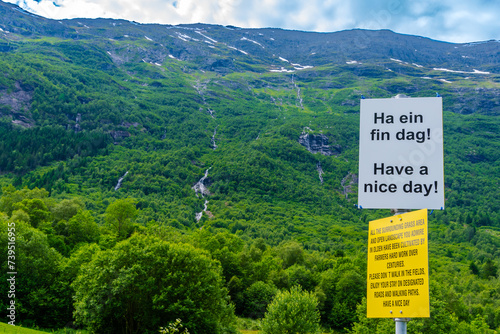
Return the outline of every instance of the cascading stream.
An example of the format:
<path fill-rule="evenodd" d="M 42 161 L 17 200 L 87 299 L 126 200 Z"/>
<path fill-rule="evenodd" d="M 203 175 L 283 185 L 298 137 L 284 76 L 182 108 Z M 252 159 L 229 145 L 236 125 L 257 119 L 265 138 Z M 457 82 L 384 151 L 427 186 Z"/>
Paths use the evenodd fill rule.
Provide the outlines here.
<path fill-rule="evenodd" d="M 208 173 L 211 168 L 211 167 L 206 170 L 204 175 L 192 188 L 195 192 L 197 197 L 199 197 L 198 193 L 202 195 L 201 196 L 203 199 L 205 195 L 210 195 L 209 191 L 206 187 L 204 183 L 208 176 Z M 202 218 L 203 214 L 203 212 L 206 212 L 209 201 L 205 199 L 204 207 L 203 211 L 197 213 L 195 217 L 197 222 Z"/>
<path fill-rule="evenodd" d="M 217 147 L 216 142 L 216 137 L 215 139 L 217 128 L 219 126 L 216 126 L 214 130 L 214 133 L 211 140 L 213 149 L 214 151 Z"/>
<path fill-rule="evenodd" d="M 126 173 L 120 178 L 119 179 L 117 184 L 114 189 L 116 191 L 120 188 L 123 180 L 126 176 L 128 173 L 128 171 L 126 171 Z"/>
<path fill-rule="evenodd" d="M 319 163 L 318 161 L 317 168 L 319 174 L 319 178 L 322 185 L 324 181 L 322 176 L 324 173 L 322 169 L 320 161 Z"/>

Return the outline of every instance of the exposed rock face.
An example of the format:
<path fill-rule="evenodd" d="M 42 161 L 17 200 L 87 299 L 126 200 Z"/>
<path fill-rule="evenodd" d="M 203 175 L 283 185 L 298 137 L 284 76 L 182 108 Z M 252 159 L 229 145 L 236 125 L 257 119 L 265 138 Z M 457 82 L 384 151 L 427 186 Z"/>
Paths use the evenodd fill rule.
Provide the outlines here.
<path fill-rule="evenodd" d="M 123 139 L 131 136 L 131 134 L 127 131 L 111 131 L 110 133 L 115 142 L 116 142 Z"/>
<path fill-rule="evenodd" d="M 354 185 L 358 183 L 358 176 L 355 174 L 349 172 L 342 180 L 341 183 L 342 189 L 343 187 L 342 194 L 346 196 L 345 197 L 347 200 L 349 192 L 350 193 L 354 193 L 352 189 Z"/>
<path fill-rule="evenodd" d="M 6 105 L 10 107 L 13 112 L 20 112 L 23 110 L 29 110 L 31 106 L 31 102 L 33 94 L 34 93 L 23 90 L 18 83 L 16 83 L 16 91 L 10 93 L 6 90 L 0 90 L 0 104 Z"/>
<path fill-rule="evenodd" d="M 341 147 L 337 145 L 333 146 L 328 145 L 328 136 L 321 134 L 315 135 L 306 133 L 299 136 L 299 143 L 305 147 L 310 152 L 314 154 L 320 153 L 326 156 L 336 155 L 341 152 Z"/>

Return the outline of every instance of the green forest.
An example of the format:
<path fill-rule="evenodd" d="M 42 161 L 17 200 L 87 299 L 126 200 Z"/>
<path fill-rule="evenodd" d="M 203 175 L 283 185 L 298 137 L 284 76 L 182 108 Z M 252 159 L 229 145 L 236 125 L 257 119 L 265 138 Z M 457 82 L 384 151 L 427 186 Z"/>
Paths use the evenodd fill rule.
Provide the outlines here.
<path fill-rule="evenodd" d="M 201 68 L 197 62 L 166 57 L 161 64 L 138 60 L 119 63 L 106 51 L 110 45 L 121 50 L 143 47 L 144 40 L 75 39 L 14 34 L 8 38 L 1 37 L 0 74 L 0 248 L 4 250 L 0 278 L 5 283 L 15 274 L 15 285 L 0 285 L 1 322 L 8 323 L 14 292 L 16 326 L 63 332 L 116 333 L 240 333 L 243 329 L 268 333 L 386 333 L 394 331 L 393 319 L 366 319 L 368 221 L 390 216 L 390 210 L 359 209 L 357 203 L 359 124 L 359 102 L 361 98 L 388 98 L 402 93 L 413 97 L 435 96 L 437 91 L 443 97 L 445 184 L 446 208 L 429 213 L 430 318 L 413 318 L 408 324 L 408 333 L 498 333 L 500 329 L 500 255 L 499 136 L 500 74 L 477 75 L 446 72 L 402 62 L 331 63 L 293 72 L 269 72 L 263 63 L 248 57 L 230 55 L 239 69 L 222 73 Z M 298 142 L 301 134 L 326 135 L 333 154 L 312 153 Z M 275 327 L 288 315 L 303 327 Z M 213 59 L 224 60 L 228 54 L 216 54 Z"/>

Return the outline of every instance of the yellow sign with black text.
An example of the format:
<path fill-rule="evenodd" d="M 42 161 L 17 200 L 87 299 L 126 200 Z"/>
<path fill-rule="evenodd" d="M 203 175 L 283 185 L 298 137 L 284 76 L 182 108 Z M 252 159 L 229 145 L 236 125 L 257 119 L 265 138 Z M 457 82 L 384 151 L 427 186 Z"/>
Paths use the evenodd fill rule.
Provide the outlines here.
<path fill-rule="evenodd" d="M 428 228 L 427 209 L 424 209 L 369 222 L 368 255 L 367 282 L 367 318 L 403 318 L 430 317 L 428 266 Z"/>

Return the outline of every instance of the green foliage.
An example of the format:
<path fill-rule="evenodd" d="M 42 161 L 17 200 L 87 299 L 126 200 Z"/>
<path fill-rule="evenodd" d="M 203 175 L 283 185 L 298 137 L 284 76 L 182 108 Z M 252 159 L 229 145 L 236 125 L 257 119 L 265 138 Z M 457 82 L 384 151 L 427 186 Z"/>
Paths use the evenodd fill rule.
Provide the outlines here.
<path fill-rule="evenodd" d="M 78 211 L 75 215 L 68 220 L 67 223 L 59 222 L 57 226 L 58 227 L 62 226 L 65 229 L 59 233 L 65 235 L 67 244 L 73 249 L 77 244 L 82 243 L 93 243 L 99 240 L 100 233 L 100 229 L 93 217 L 89 211 Z"/>
<path fill-rule="evenodd" d="M 205 253 L 188 245 L 168 243 L 152 237 L 136 235 L 117 244 L 114 248 L 96 253 L 90 262 L 83 267 L 73 284 L 75 291 L 75 319 L 93 331 L 101 333 L 137 333 L 154 332 L 166 322 L 172 322 L 179 318 L 183 319 L 185 326 L 193 333 L 226 333 L 232 326 L 232 308 L 228 302 L 227 293 L 223 286 L 221 273 L 217 263 L 209 258 Z"/>
<path fill-rule="evenodd" d="M 366 275 L 360 275 L 359 271 L 353 263 L 343 261 L 339 261 L 335 267 L 322 273 L 321 278 L 316 293 L 321 299 L 320 311 L 323 323 L 324 323 L 337 330 L 342 330 L 349 327 L 356 319 L 356 308 L 366 293 Z"/>
<path fill-rule="evenodd" d="M 112 230 L 116 235 L 118 239 L 123 239 L 129 235 L 132 231 L 132 223 L 138 214 L 136 209 L 135 200 L 130 198 L 126 199 L 119 199 L 110 204 L 107 208 L 105 214 L 105 219 L 106 223 L 110 226 Z"/>
<path fill-rule="evenodd" d="M 12 220 L 0 220 L 0 245 L 3 249 L 7 249 L 8 235 L 8 227 L 15 230 L 15 267 L 18 273 L 15 277 L 16 288 L 15 292 L 16 312 L 19 316 L 15 324 L 36 325 L 44 328 L 64 326 L 67 322 L 71 321 L 71 310 L 66 308 L 66 303 L 58 286 L 61 273 L 60 265 L 63 257 L 54 249 L 50 247 L 47 237 L 44 233 L 24 222 Z M 7 285 L 3 284 L 0 289 L 2 296 L 1 302 L 3 310 L 7 310 Z M 3 261 L 0 277 L 4 282 L 13 275 L 8 274 L 9 270 L 7 266 L 7 261 Z M 6 311 L 2 311 L 2 315 L 5 317 Z"/>
<path fill-rule="evenodd" d="M 267 307 L 271 302 L 277 293 L 278 291 L 276 287 L 271 284 L 266 283 L 261 281 L 257 281 L 245 290 L 243 294 L 244 296 L 244 307 L 242 312 L 242 316 L 250 318 L 257 319 L 263 318 L 266 311 Z"/>
<path fill-rule="evenodd" d="M 189 334 L 189 333 L 188 329 L 183 326 L 181 320 L 182 319 L 176 319 L 175 322 L 170 323 L 167 327 L 160 327 L 159 333 L 164 334 L 172 334 L 176 333 L 183 334 Z"/>
<path fill-rule="evenodd" d="M 81 199 L 77 198 L 67 199 L 61 201 L 54 206 L 51 211 L 52 211 L 55 223 L 63 220 L 68 221 L 77 214 L 79 210 L 85 209 L 85 205 Z"/>
<path fill-rule="evenodd" d="M 267 313 L 262 321 L 262 332 L 265 334 L 312 334 L 319 333 L 319 326 L 320 316 L 317 308 L 318 302 L 315 296 L 308 292 L 304 291 L 299 287 L 293 287 L 290 291 L 278 292 L 271 304 L 268 307 Z"/>

